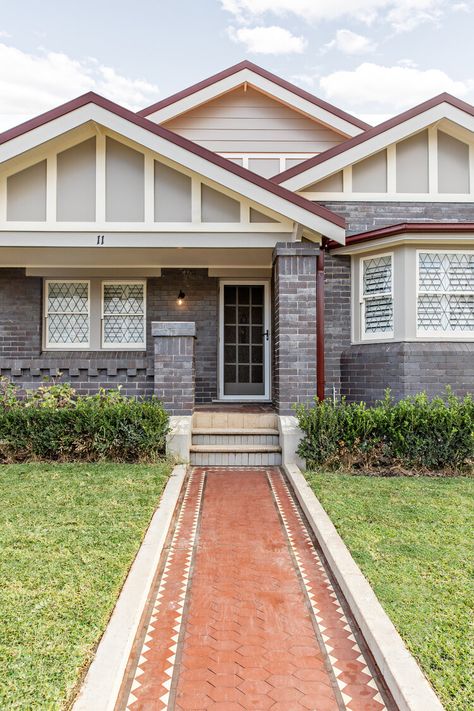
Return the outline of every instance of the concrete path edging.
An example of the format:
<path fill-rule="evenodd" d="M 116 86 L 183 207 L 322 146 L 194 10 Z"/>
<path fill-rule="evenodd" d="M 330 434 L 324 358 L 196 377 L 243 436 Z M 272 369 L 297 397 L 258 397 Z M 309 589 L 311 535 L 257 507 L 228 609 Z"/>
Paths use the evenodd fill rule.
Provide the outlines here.
<path fill-rule="evenodd" d="M 73 707 L 73 711 L 112 711 L 115 705 L 131 650 L 168 533 L 186 474 L 186 467 L 178 464 L 173 470 L 164 490 L 158 507 L 153 516 L 143 541 L 132 565 L 116 604 L 111 617 Z"/>
<path fill-rule="evenodd" d="M 299 468 L 294 465 L 285 465 L 284 469 L 317 540 L 361 630 L 372 654 L 400 711 L 443 711 L 443 706 L 379 602 L 369 583 L 363 575 L 321 504 L 313 492 Z"/>

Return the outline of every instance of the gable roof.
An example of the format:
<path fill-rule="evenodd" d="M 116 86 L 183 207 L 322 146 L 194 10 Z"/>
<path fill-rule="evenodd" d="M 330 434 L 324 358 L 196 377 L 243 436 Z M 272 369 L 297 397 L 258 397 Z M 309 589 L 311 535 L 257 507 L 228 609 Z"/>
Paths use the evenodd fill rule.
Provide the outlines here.
<path fill-rule="evenodd" d="M 271 178 L 272 181 L 293 190 L 298 190 L 354 162 L 361 160 L 395 141 L 400 140 L 424 128 L 434 121 L 446 118 L 465 126 L 474 131 L 474 106 L 447 93 L 442 93 L 369 129 L 363 133 L 353 137 Z M 467 124 L 462 119 L 462 113 L 468 118 Z"/>
<path fill-rule="evenodd" d="M 371 127 L 359 119 L 251 62 L 245 60 L 164 99 L 138 112 L 140 116 L 153 116 L 153 120 L 162 123 L 190 110 L 246 83 L 308 115 L 347 136 L 354 136 Z"/>
<path fill-rule="evenodd" d="M 13 157 L 89 121 L 94 121 L 114 130 L 168 158 L 191 168 L 205 177 L 283 215 L 307 228 L 343 243 L 345 220 L 323 207 L 315 204 L 270 181 L 147 119 L 93 92 L 89 92 L 0 134 L 0 164 Z"/>

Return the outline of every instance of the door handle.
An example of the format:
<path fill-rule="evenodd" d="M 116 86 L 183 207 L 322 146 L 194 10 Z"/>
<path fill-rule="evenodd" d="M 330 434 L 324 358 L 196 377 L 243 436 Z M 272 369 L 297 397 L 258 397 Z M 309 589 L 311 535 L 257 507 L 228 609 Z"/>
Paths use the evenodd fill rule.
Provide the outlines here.
<path fill-rule="evenodd" d="M 269 330 L 267 329 L 263 334 L 263 335 L 266 339 L 268 342 L 269 338 Z"/>

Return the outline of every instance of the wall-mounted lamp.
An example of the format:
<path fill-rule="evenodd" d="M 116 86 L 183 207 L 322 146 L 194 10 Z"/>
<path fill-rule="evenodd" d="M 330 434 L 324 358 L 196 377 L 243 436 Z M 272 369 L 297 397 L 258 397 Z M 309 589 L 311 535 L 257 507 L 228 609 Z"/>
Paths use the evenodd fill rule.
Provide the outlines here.
<path fill-rule="evenodd" d="M 185 294 L 182 290 L 180 290 L 177 299 L 177 303 L 180 307 L 183 303 L 186 295 Z"/>

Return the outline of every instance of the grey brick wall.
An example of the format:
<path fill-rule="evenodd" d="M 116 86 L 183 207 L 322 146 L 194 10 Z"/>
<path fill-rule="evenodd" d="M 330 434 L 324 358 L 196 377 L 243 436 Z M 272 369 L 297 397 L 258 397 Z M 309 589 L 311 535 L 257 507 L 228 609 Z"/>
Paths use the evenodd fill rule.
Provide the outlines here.
<path fill-rule="evenodd" d="M 273 329 L 274 343 L 273 399 L 275 407 L 280 414 L 293 414 L 292 403 L 312 401 L 316 393 L 316 259 L 319 249 L 307 243 L 281 243 L 275 247 L 273 258 L 274 325 Z"/>
<path fill-rule="evenodd" d="M 195 336 L 196 330 L 194 322 L 153 322 L 152 327 L 152 335 L 154 342 L 154 393 L 162 402 L 171 415 L 191 415 L 194 409 L 195 397 Z"/>
<path fill-rule="evenodd" d="M 335 256 L 328 252 L 325 256 L 325 346 L 326 396 L 332 396 L 334 391 L 338 397 L 341 389 L 341 353 L 350 346 L 351 338 L 351 262 L 349 256 Z"/>
<path fill-rule="evenodd" d="M 455 393 L 462 396 L 469 392 L 474 392 L 474 343 L 410 342 L 353 345 L 343 352 L 341 358 L 341 379 L 342 393 L 350 402 L 363 400 L 371 404 L 384 397 L 385 388 L 390 388 L 394 397 L 398 399 L 424 391 L 431 397 L 442 393 L 447 386 L 451 386 Z"/>
<path fill-rule="evenodd" d="M 217 344 L 218 278 L 208 278 L 206 269 L 194 270 L 164 269 L 161 277 L 147 279 L 147 352 L 125 351 L 89 352 L 41 352 L 42 306 L 42 279 L 38 277 L 25 277 L 25 269 L 0 269 L 0 373 L 9 376 L 23 388 L 32 389 L 42 383 L 45 377 L 54 377 L 57 372 L 62 372 L 62 381 L 69 381 L 83 394 L 96 392 L 101 387 L 115 387 L 121 383 L 123 393 L 131 395 L 149 395 L 153 393 L 153 365 L 154 349 L 151 327 L 151 321 L 195 321 L 197 330 L 196 349 L 196 402 L 209 402 L 217 396 Z M 176 304 L 180 288 L 186 292 L 186 299 L 181 307 Z"/>
<path fill-rule="evenodd" d="M 355 234 L 404 222 L 424 222 L 428 221 L 441 222 L 474 222 L 474 203 L 451 203 L 401 202 L 366 202 L 344 201 L 318 201 L 318 204 L 323 205 L 335 213 L 345 218 L 347 222 L 347 235 Z"/>

